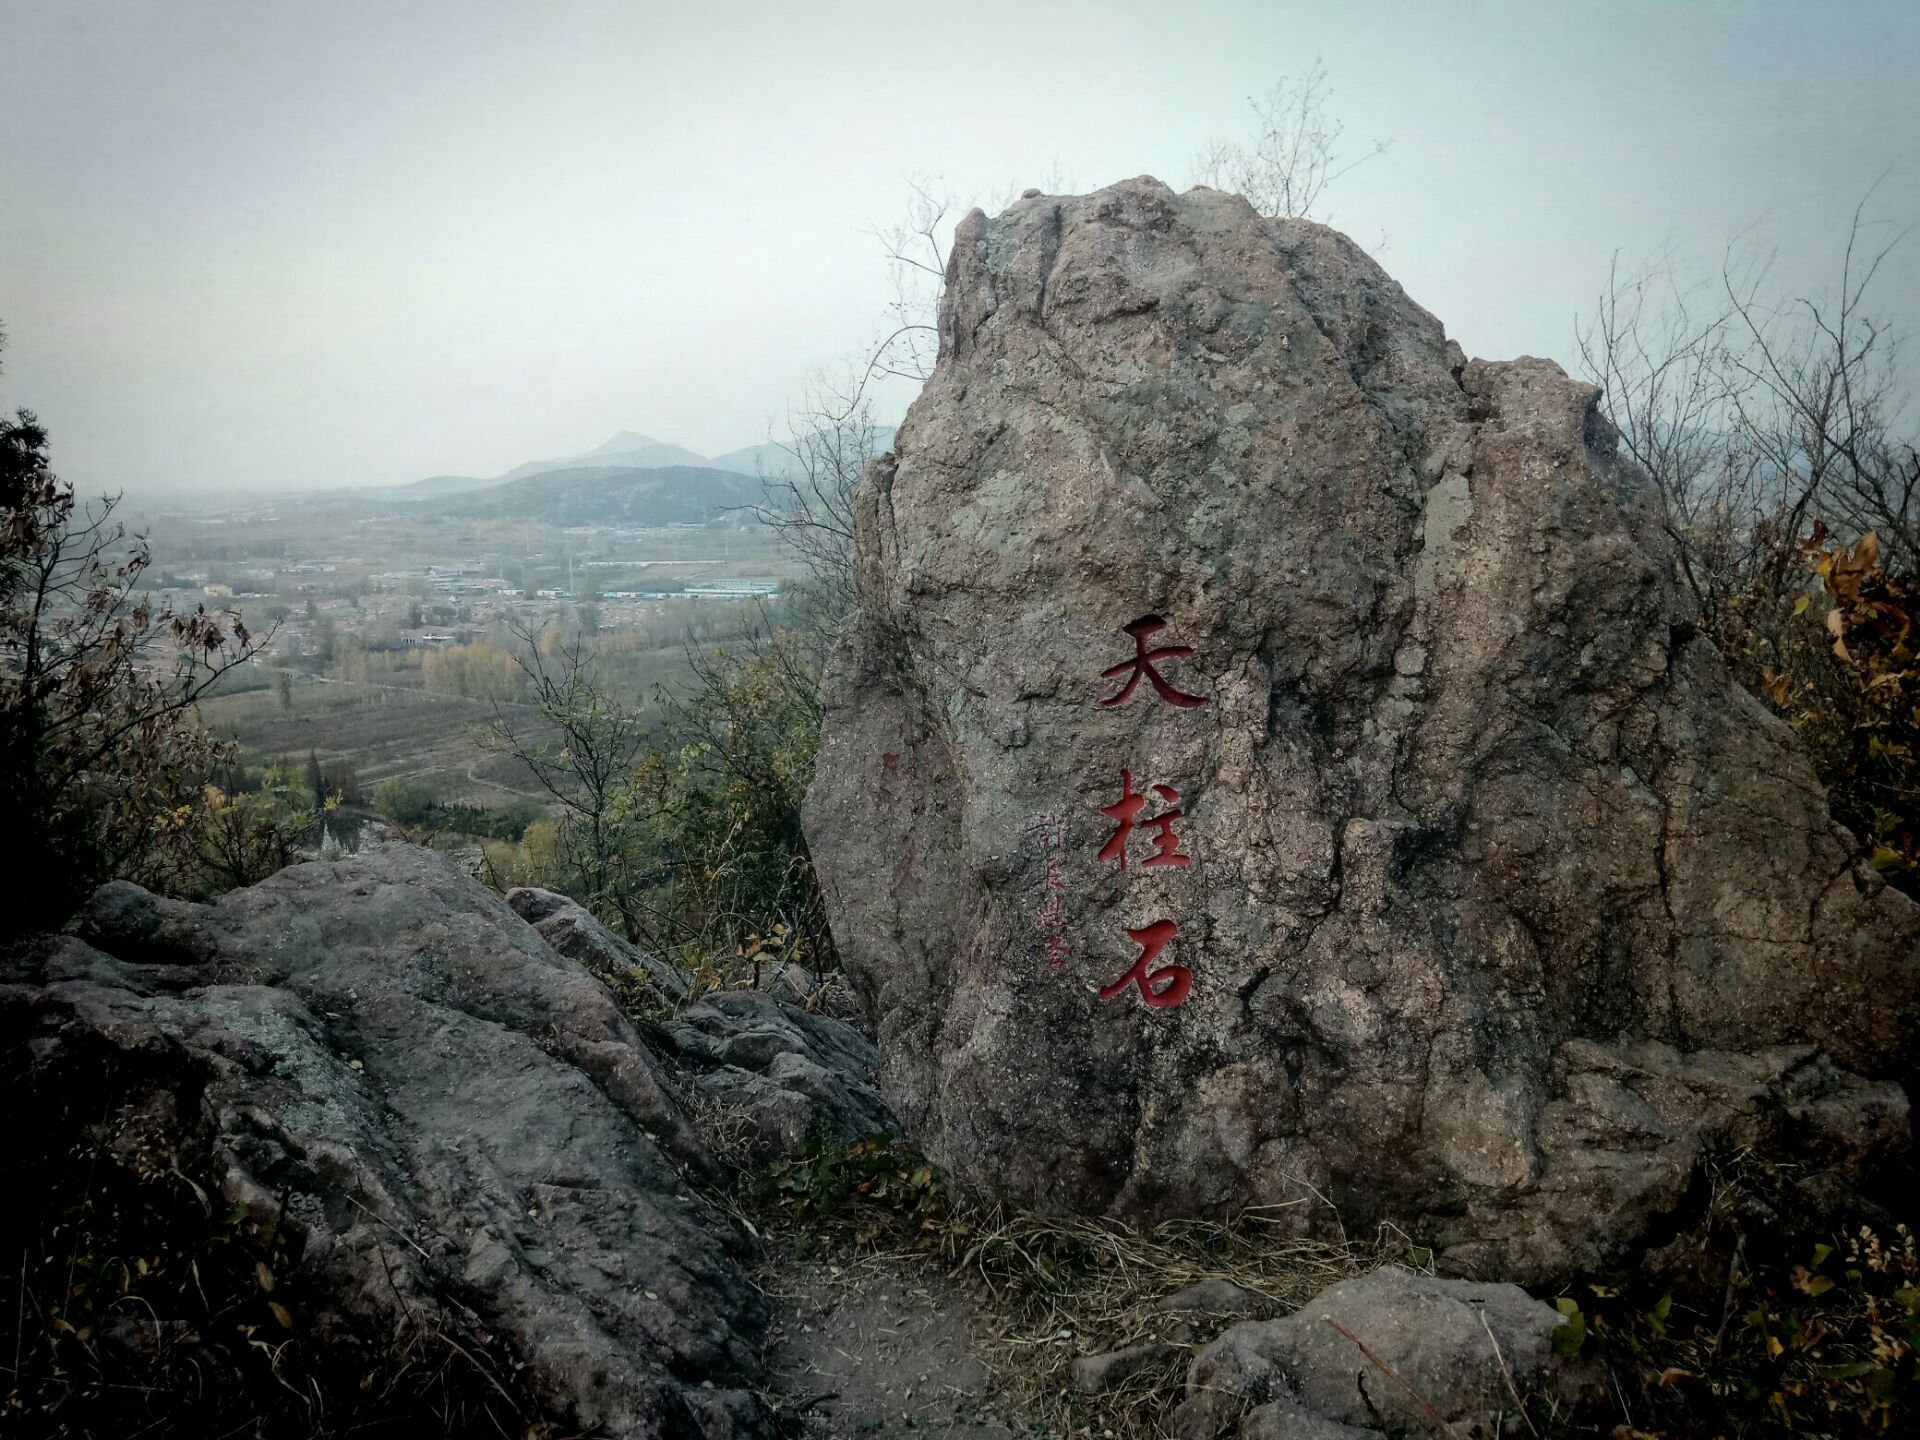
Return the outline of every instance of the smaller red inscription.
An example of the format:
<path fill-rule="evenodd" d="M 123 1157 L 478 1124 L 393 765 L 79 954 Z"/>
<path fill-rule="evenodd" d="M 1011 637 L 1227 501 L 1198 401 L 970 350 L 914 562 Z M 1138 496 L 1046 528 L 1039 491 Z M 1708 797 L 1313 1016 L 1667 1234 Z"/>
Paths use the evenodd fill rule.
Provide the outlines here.
<path fill-rule="evenodd" d="M 1065 822 L 1063 817 L 1050 813 L 1036 816 L 1031 826 L 1037 848 L 1044 857 L 1041 904 L 1036 915 L 1034 929 L 1045 933 L 1045 952 L 1049 968 L 1058 970 L 1066 966 L 1069 947 L 1063 933 L 1068 923 L 1066 907 L 1067 883 L 1058 854 L 1065 842 Z"/>
<path fill-rule="evenodd" d="M 1050 859 L 1047 863 L 1043 884 L 1043 900 L 1036 923 L 1037 929 L 1057 929 L 1063 927 L 1065 922 L 1065 883 L 1057 861 Z"/>
<path fill-rule="evenodd" d="M 1099 991 L 1101 999 L 1112 999 L 1123 993 L 1131 985 L 1137 985 L 1144 1003 L 1151 1008 L 1173 1008 L 1187 999 L 1192 987 L 1192 973 L 1187 968 L 1171 964 L 1155 969 L 1149 969 L 1163 948 L 1177 936 L 1177 925 L 1171 920 L 1162 919 L 1139 929 L 1129 928 L 1126 933 L 1141 949 L 1141 953 L 1129 970 L 1115 982 Z"/>

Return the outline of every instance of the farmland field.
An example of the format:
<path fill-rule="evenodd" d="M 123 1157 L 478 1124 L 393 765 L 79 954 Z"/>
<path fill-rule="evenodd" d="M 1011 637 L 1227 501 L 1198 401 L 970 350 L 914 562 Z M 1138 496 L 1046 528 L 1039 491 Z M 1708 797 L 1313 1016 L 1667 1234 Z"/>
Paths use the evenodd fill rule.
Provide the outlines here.
<path fill-rule="evenodd" d="M 310 750 L 324 763 L 350 761 L 363 792 L 385 779 L 406 778 L 428 782 L 442 802 L 497 807 L 518 799 L 547 799 L 527 767 L 512 757 L 485 752 L 476 741 L 494 715 L 490 702 L 406 686 L 297 676 L 287 705 L 269 687 L 215 698 L 203 704 L 203 715 L 213 731 L 238 742 L 247 763 L 303 765 Z M 538 716 L 525 706 L 510 707 L 516 717 L 537 733 Z"/>

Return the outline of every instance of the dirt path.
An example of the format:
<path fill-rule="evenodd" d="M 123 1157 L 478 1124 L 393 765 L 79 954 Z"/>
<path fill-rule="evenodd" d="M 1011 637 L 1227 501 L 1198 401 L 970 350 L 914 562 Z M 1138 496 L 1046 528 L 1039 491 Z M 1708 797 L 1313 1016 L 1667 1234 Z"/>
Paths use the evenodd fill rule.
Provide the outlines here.
<path fill-rule="evenodd" d="M 758 1280 L 775 1310 L 767 1341 L 768 1374 L 788 1410 L 801 1412 L 801 1433 L 816 1440 L 890 1440 L 907 1436 L 945 1440 L 1007 1440 L 1028 1433 L 972 1349 L 977 1309 L 963 1290 L 934 1271 L 905 1260 L 819 1256 L 799 1261 L 787 1255 L 768 1260 Z"/>

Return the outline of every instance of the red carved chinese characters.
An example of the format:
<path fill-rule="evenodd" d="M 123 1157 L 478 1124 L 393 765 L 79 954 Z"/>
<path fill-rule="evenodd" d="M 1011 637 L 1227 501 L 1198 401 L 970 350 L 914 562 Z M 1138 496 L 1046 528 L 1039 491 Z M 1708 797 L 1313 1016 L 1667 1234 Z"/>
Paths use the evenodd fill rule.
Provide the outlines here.
<path fill-rule="evenodd" d="M 1141 949 L 1140 955 L 1125 974 L 1099 992 L 1102 999 L 1112 999 L 1124 992 L 1130 985 L 1137 985 L 1142 1001 L 1151 1008 L 1173 1008 L 1187 999 L 1192 987 L 1192 973 L 1187 968 L 1172 964 L 1155 969 L 1149 969 L 1163 948 L 1178 935 L 1175 922 L 1163 919 L 1139 929 L 1129 928 L 1126 933 Z"/>
<path fill-rule="evenodd" d="M 1155 784 L 1148 788 L 1167 808 L 1146 816 L 1150 793 L 1134 790 L 1132 769 L 1121 769 L 1121 798 L 1100 810 L 1115 826 L 1097 855 L 1098 863 L 1114 862 L 1125 872 L 1135 829 L 1144 829 L 1152 850 L 1141 868 L 1187 868 L 1193 859 L 1183 851 L 1176 824 L 1184 818 L 1180 792 L 1169 784 Z M 1177 963 L 1154 967 L 1162 951 L 1178 937 L 1177 922 L 1164 918 L 1125 932 L 1141 951 L 1127 972 L 1097 993 L 1109 1001 L 1136 987 L 1144 1004 L 1157 1010 L 1178 1007 L 1192 991 L 1193 972 Z M 1184 711 L 1208 704 L 1206 698 L 1189 694 L 1173 686 L 1159 670 L 1159 662 L 1191 658 L 1195 649 L 1182 645 L 1150 647 L 1150 639 L 1168 623 L 1161 616 L 1149 614 L 1123 627 L 1134 642 L 1135 657 L 1102 672 L 1102 680 L 1125 680 L 1117 691 L 1098 702 L 1103 709 L 1125 705 L 1144 677 L 1162 702 Z"/>
<path fill-rule="evenodd" d="M 1103 679 L 1116 679 L 1125 674 L 1126 681 L 1119 691 L 1098 703 L 1105 709 L 1122 705 L 1129 699 L 1144 675 L 1162 701 L 1182 709 L 1198 708 L 1206 704 L 1206 699 L 1179 691 L 1162 676 L 1156 665 L 1157 661 L 1190 658 L 1195 652 L 1190 646 L 1166 646 L 1148 649 L 1148 639 L 1167 624 L 1159 615 L 1146 615 L 1124 627 L 1127 634 L 1134 638 L 1136 652 L 1134 657 L 1102 672 Z"/>
<path fill-rule="evenodd" d="M 1132 791 L 1132 771 L 1122 769 L 1122 799 L 1102 809 L 1103 814 L 1116 821 L 1116 829 L 1096 857 L 1101 863 L 1117 860 L 1120 869 L 1126 870 L 1128 862 L 1128 846 L 1140 812 L 1147 804 L 1146 795 Z M 1191 857 L 1180 851 L 1180 840 L 1174 829 L 1175 822 L 1183 818 L 1183 810 L 1171 809 L 1140 822 L 1153 832 L 1151 838 L 1155 852 L 1144 863 L 1145 868 L 1167 866 L 1184 868 L 1192 863 Z M 1158 783 L 1151 788 L 1153 793 L 1169 805 L 1178 802 L 1181 794 L 1170 786 Z"/>

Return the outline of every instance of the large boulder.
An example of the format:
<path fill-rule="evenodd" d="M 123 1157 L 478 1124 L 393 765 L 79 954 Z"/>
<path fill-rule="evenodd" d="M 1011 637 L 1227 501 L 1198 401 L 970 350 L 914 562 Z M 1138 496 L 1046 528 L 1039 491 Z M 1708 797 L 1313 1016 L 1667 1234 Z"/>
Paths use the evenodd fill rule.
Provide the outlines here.
<path fill-rule="evenodd" d="M 1819 1164 L 1856 1174 L 1906 1146 L 1920 910 L 1856 861 L 1792 732 L 1734 683 L 1676 577 L 1656 494 L 1595 414 L 1596 393 L 1545 361 L 1469 362 L 1436 322 L 1344 236 L 1309 222 L 1263 220 L 1238 198 L 1140 179 L 1079 198 L 1033 197 L 960 225 L 947 278 L 937 370 L 856 498 L 857 610 L 827 671 L 821 756 L 805 819 L 842 956 L 878 1030 L 884 1090 L 905 1124 L 965 1188 L 1024 1206 L 1145 1218 L 1284 1204 L 1306 1225 L 1396 1219 L 1439 1246 L 1450 1269 L 1541 1276 L 1609 1264 L 1678 1204 L 1715 1145 L 1814 1139 Z"/>
<path fill-rule="evenodd" d="M 754 1392 L 765 1305 L 743 1272 L 745 1237 L 695 1190 L 721 1173 L 691 1124 L 667 1071 L 600 982 L 552 948 L 496 896 L 429 850 L 379 843 L 338 861 L 302 864 L 208 906 L 163 900 L 122 882 L 101 889 L 64 935 L 11 958 L 0 988 L 0 1039 L 14 1099 L 51 1112 L 106 1073 L 120 1078 L 86 1120 L 137 1141 L 144 1165 L 182 1174 L 189 1161 L 218 1185 L 226 1201 L 294 1242 L 294 1277 L 320 1301 L 301 1332 L 323 1346 L 399 1350 L 424 1331 L 454 1344 L 502 1343 L 531 1394 L 570 1431 L 625 1437 L 743 1437 L 767 1431 L 769 1417 Z"/>
<path fill-rule="evenodd" d="M 1287 1318 L 1235 1325 L 1194 1359 L 1172 1428 L 1180 1440 L 1346 1440 L 1432 1432 L 1488 1435 L 1519 1433 L 1501 1426 L 1533 1408 L 1545 1415 L 1564 1413 L 1580 1401 L 1597 1377 L 1595 1364 L 1557 1355 L 1554 1335 L 1564 1319 L 1556 1309 L 1510 1284 L 1484 1284 L 1426 1276 L 1390 1267 L 1329 1287 Z"/>

